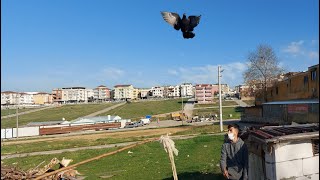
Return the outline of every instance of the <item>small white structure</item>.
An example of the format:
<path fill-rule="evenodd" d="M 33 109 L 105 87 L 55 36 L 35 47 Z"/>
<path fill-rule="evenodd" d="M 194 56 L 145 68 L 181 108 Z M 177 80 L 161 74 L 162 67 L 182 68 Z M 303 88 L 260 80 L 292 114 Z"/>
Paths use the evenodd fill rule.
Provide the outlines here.
<path fill-rule="evenodd" d="M 268 127 L 260 128 L 250 132 L 249 138 L 245 141 L 248 145 L 249 155 L 249 179 L 278 180 L 286 179 L 304 180 L 302 179 L 315 180 L 319 180 L 319 125 L 295 125 L 297 126 Z"/>

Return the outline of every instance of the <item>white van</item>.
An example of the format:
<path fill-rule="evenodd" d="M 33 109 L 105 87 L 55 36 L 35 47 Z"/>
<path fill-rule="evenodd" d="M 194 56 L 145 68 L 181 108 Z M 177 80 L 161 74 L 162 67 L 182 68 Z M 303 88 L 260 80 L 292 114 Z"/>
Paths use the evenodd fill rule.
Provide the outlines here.
<path fill-rule="evenodd" d="M 146 118 L 142 119 L 139 120 L 141 121 L 145 124 L 143 125 L 150 124 L 150 119 Z"/>

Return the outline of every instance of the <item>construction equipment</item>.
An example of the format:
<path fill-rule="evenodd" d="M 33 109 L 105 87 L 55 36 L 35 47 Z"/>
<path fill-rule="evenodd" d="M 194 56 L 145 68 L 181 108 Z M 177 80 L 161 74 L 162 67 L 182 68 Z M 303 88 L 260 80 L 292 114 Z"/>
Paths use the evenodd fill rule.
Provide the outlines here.
<path fill-rule="evenodd" d="M 186 116 L 185 113 L 175 112 L 177 113 L 171 113 L 171 116 L 173 120 L 178 120 L 179 121 L 184 120 Z"/>

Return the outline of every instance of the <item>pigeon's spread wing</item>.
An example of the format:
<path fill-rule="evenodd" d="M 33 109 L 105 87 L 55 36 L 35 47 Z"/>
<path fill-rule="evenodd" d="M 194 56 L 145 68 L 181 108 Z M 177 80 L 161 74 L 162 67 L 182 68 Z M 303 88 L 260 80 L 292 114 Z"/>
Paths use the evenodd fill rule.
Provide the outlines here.
<path fill-rule="evenodd" d="M 199 16 L 189 16 L 188 18 L 190 21 L 190 26 L 191 30 L 194 30 L 192 29 L 198 25 L 200 21 L 201 15 Z"/>
<path fill-rule="evenodd" d="M 169 12 L 161 12 L 163 19 L 168 23 L 174 27 L 176 24 L 177 26 L 178 21 L 180 20 L 180 16 L 178 14 Z"/>

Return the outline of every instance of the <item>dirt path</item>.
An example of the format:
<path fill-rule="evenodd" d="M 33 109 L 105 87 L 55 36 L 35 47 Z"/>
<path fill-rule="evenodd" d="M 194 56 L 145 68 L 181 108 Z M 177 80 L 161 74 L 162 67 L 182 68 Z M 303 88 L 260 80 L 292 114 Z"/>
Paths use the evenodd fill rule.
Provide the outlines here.
<path fill-rule="evenodd" d="M 182 131 L 187 130 L 188 127 L 172 127 L 174 128 L 169 128 L 149 129 L 135 129 L 123 131 L 113 132 L 106 132 L 91 134 L 82 134 L 80 135 L 78 134 L 66 136 L 58 136 L 50 137 L 42 136 L 42 138 L 21 140 L 15 141 L 9 141 L 1 142 L 1 145 L 7 145 L 20 144 L 37 142 L 46 141 L 51 142 L 55 141 L 74 140 L 82 139 L 91 140 L 95 140 L 101 138 L 105 138 L 109 137 L 116 138 L 121 138 L 134 137 L 145 136 L 162 135 L 168 133 L 174 133 Z"/>
<path fill-rule="evenodd" d="M 83 117 L 93 117 L 106 112 L 118 107 L 123 105 L 126 104 L 125 101 L 124 103 L 120 103 L 110 107 L 104 109 L 90 114 Z"/>

